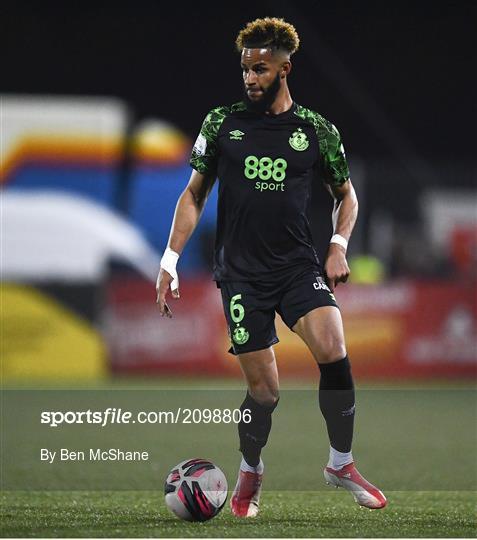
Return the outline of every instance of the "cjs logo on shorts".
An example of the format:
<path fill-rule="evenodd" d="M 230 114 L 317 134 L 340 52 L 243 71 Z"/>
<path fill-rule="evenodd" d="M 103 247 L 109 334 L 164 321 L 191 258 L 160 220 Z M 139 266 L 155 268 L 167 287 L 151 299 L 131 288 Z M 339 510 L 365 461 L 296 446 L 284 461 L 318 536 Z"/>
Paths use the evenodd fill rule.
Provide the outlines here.
<path fill-rule="evenodd" d="M 316 281 L 317 282 L 313 283 L 313 288 L 314 286 L 315 290 L 325 290 L 331 293 L 330 289 L 329 288 L 326 284 L 323 278 L 319 276 L 316 277 Z"/>
<path fill-rule="evenodd" d="M 247 179 L 253 180 L 257 178 L 260 179 L 255 184 L 255 189 L 261 191 L 284 191 L 285 187 L 284 181 L 286 176 L 287 161 L 282 158 L 273 159 L 266 156 L 259 158 L 253 155 L 248 155 L 244 161 L 244 174 Z"/>

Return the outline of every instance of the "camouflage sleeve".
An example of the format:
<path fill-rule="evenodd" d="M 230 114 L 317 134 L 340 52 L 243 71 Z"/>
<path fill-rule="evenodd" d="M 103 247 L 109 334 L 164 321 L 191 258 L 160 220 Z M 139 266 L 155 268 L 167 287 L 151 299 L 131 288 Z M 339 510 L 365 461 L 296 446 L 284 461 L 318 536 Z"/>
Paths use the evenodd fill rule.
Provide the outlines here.
<path fill-rule="evenodd" d="M 204 120 L 202 126 L 191 153 L 190 166 L 202 174 L 215 173 L 217 169 L 218 148 L 217 139 L 219 128 L 225 116 L 222 106 L 210 111 Z"/>
<path fill-rule="evenodd" d="M 320 132 L 319 143 L 321 157 L 323 178 L 326 183 L 333 186 L 339 186 L 343 184 L 348 180 L 350 175 L 348 166 L 345 155 L 344 149 L 339 132 L 333 124 L 329 123 L 325 129 Z"/>

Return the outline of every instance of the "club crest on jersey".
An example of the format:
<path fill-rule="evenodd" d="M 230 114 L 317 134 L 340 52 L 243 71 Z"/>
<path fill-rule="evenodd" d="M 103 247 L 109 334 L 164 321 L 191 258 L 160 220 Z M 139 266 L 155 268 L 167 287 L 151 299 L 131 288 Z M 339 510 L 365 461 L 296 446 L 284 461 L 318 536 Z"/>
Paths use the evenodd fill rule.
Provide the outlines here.
<path fill-rule="evenodd" d="M 305 151 L 309 146 L 309 142 L 306 134 L 302 130 L 301 128 L 298 128 L 292 135 L 289 139 L 289 143 L 292 148 L 297 151 Z"/>
<path fill-rule="evenodd" d="M 229 132 L 230 134 L 230 140 L 237 140 L 241 141 L 243 136 L 246 134 L 239 130 L 234 130 Z"/>

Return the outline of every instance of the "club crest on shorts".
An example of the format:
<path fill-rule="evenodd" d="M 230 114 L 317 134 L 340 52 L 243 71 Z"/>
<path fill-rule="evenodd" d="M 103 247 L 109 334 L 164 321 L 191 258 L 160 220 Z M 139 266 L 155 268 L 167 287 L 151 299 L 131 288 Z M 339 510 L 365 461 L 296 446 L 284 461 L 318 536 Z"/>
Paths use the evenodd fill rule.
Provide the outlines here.
<path fill-rule="evenodd" d="M 249 337 L 249 332 L 243 327 L 239 326 L 233 330 L 232 338 L 235 343 L 239 345 L 243 345 L 244 344 L 248 341 Z"/>
<path fill-rule="evenodd" d="M 306 134 L 302 130 L 302 128 L 298 128 L 292 135 L 289 139 L 289 143 L 292 148 L 297 151 L 305 151 L 309 146 L 309 142 Z"/>

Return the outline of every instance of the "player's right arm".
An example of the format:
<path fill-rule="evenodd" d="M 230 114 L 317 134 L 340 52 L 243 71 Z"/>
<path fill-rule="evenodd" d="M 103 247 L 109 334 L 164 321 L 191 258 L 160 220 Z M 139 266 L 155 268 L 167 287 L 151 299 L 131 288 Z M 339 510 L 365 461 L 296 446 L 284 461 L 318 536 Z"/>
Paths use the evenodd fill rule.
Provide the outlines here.
<path fill-rule="evenodd" d="M 165 300 L 167 291 L 171 288 L 173 298 L 179 298 L 178 278 L 176 268 L 177 261 L 199 220 L 207 198 L 214 184 L 217 174 L 218 156 L 219 152 L 217 140 L 218 132 L 227 111 L 226 107 L 218 107 L 210 111 L 203 121 L 200 132 L 195 142 L 190 159 L 190 164 L 193 170 L 188 185 L 179 198 L 176 208 L 167 247 L 161 260 L 161 266 L 156 285 L 157 295 L 157 301 L 161 314 L 171 318 L 172 314 Z"/>
<path fill-rule="evenodd" d="M 172 317 L 172 313 L 166 301 L 166 293 L 171 288 L 173 298 L 180 298 L 175 264 L 198 223 L 208 197 L 215 181 L 215 174 L 201 173 L 193 169 L 190 179 L 185 189 L 179 197 L 176 207 L 166 250 L 162 261 L 156 285 L 157 297 L 157 303 L 162 316 Z"/>

